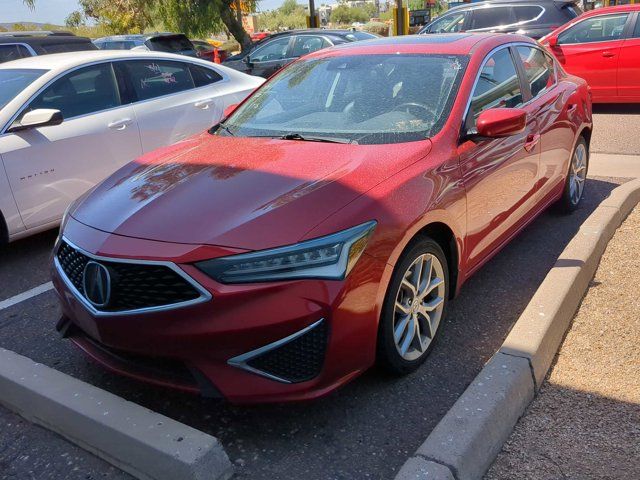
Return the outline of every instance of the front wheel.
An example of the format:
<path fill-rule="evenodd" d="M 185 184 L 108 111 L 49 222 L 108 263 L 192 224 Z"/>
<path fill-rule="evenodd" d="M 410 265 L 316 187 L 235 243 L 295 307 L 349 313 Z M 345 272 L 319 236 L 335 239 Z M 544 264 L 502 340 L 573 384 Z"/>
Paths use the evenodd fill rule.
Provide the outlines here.
<path fill-rule="evenodd" d="M 569 169 L 565 183 L 563 195 L 558 204 L 561 211 L 568 213 L 575 211 L 578 207 L 583 197 L 584 189 L 587 175 L 589 159 L 589 154 L 586 140 L 581 136 L 578 141 L 575 148 L 570 162 Z"/>
<path fill-rule="evenodd" d="M 402 256 L 395 269 L 387 292 L 380 321 L 378 344 L 378 363 L 394 374 L 406 374 L 415 370 L 423 363 L 434 344 L 434 340 L 445 315 L 448 301 L 449 283 L 447 260 L 440 246 L 433 240 L 426 238 L 418 241 Z"/>

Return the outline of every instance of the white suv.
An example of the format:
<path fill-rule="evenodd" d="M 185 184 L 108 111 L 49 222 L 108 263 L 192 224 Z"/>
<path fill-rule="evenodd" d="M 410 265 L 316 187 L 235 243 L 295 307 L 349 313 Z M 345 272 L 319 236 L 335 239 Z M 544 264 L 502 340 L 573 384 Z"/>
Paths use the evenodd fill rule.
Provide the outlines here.
<path fill-rule="evenodd" d="M 67 206 L 75 199 L 119 168 L 142 154 L 203 131 L 218 122 L 226 108 L 241 101 L 265 81 L 213 63 L 183 56 L 155 52 L 89 51 L 40 56 L 13 61 L 0 65 L 0 241 L 10 241 L 57 226 Z"/>

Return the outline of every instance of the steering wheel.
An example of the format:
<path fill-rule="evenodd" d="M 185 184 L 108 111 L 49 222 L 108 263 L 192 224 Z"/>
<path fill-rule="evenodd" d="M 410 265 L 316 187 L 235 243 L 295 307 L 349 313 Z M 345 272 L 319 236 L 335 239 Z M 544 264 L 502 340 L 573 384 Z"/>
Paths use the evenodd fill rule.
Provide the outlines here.
<path fill-rule="evenodd" d="M 410 110 L 414 109 L 418 109 L 422 110 L 427 113 L 428 117 L 427 118 L 431 119 L 434 115 L 430 108 L 423 104 L 415 102 L 407 102 L 398 105 L 393 108 L 392 111 L 404 111 L 413 114 Z M 416 117 L 423 118 L 420 114 L 417 114 Z"/>

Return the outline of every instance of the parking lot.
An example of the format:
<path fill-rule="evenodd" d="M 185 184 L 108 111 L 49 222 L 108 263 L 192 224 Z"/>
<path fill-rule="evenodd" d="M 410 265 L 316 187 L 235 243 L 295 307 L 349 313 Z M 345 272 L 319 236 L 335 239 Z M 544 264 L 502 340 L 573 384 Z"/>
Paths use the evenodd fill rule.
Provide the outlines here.
<path fill-rule="evenodd" d="M 374 369 L 329 397 L 312 403 L 281 406 L 239 407 L 147 386 L 115 376 L 92 364 L 67 341 L 59 338 L 54 327 L 60 315 L 54 293 L 49 291 L 0 310 L 0 346 L 14 351 L 218 437 L 237 468 L 239 478 L 279 478 L 334 479 L 390 478 L 450 407 L 499 346 L 557 257 L 589 214 L 624 179 L 599 177 L 590 180 L 581 209 L 573 215 L 565 217 L 551 211 L 542 215 L 466 284 L 461 294 L 453 303 L 439 342 L 426 362 L 416 373 L 403 378 L 393 378 Z M 0 467 L 16 477 L 56 478 L 56 471 L 73 464 L 69 478 L 127 478 L 125 474 L 96 459 L 84 461 L 73 455 L 89 455 L 36 427 L 0 408 Z M 0 302 L 48 282 L 50 250 L 57 232 L 49 231 L 12 244 L 0 251 Z M 640 127 L 640 107 L 596 107 L 592 152 L 634 154 L 640 153 L 640 139 L 636 133 Z M 21 438 L 25 448 L 8 447 L 15 438 Z M 27 457 L 38 457 L 37 463 Z"/>

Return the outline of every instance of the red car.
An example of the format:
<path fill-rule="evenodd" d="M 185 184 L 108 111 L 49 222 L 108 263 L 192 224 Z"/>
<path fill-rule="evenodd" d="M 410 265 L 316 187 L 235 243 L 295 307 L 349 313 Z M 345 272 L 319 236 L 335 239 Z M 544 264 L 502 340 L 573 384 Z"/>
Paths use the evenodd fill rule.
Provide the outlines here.
<path fill-rule="evenodd" d="M 53 278 L 64 312 L 58 328 L 97 362 L 116 372 L 154 383 L 241 403 L 303 400 L 319 397 L 348 382 L 377 362 L 399 375 L 415 370 L 425 359 L 446 317 L 448 303 L 467 279 L 549 205 L 557 203 L 570 212 L 579 205 L 585 182 L 592 125 L 587 83 L 569 75 L 534 41 L 522 36 L 494 34 L 452 34 L 379 39 L 318 51 L 291 64 L 261 87 L 223 121 L 208 132 L 154 152 L 122 168 L 68 210 L 54 254 Z"/>
<path fill-rule="evenodd" d="M 601 8 L 584 13 L 571 22 L 559 28 L 540 40 L 555 56 L 567 72 L 585 79 L 591 88 L 594 103 L 633 103 L 640 102 L 640 4 Z"/>

